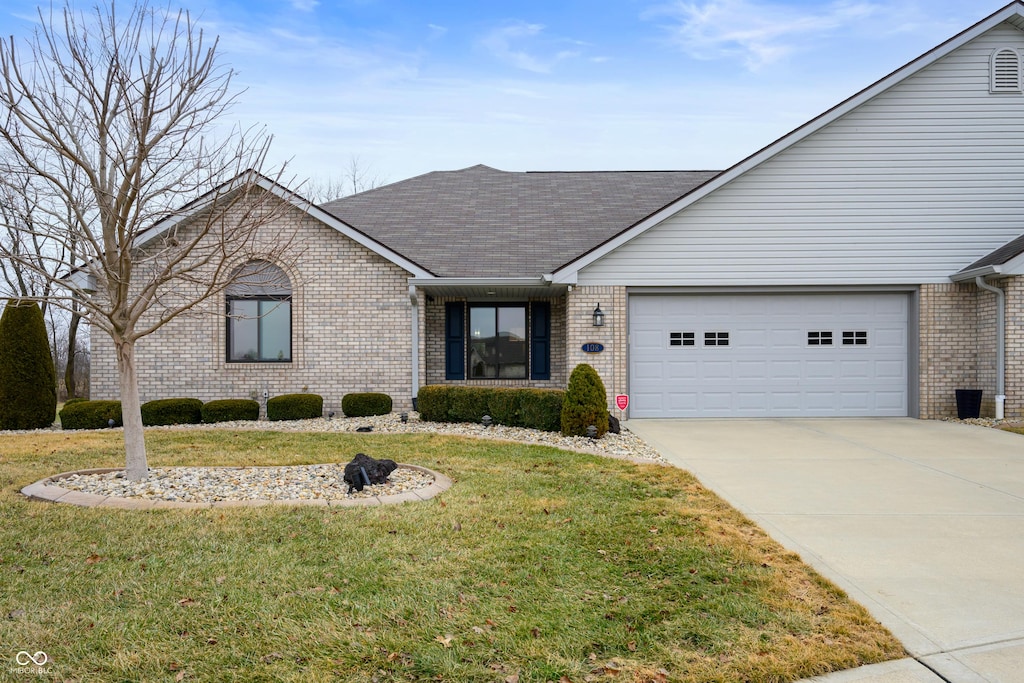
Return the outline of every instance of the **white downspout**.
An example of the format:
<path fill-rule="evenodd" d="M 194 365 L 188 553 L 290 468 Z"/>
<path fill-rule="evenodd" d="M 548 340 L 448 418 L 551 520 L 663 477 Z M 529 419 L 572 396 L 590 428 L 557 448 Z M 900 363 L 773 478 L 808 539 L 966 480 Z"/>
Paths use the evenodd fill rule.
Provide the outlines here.
<path fill-rule="evenodd" d="M 1000 288 L 991 285 L 986 282 L 983 276 L 976 276 L 975 282 L 978 287 L 996 294 L 997 300 L 997 382 L 995 419 L 1000 420 L 1004 419 L 1005 389 L 1005 292 Z"/>
<path fill-rule="evenodd" d="M 419 381 L 419 327 L 418 312 L 419 310 L 417 293 L 415 285 L 409 285 L 408 291 L 411 304 L 411 360 L 412 364 L 411 381 L 411 396 L 414 401 L 418 395 Z"/>

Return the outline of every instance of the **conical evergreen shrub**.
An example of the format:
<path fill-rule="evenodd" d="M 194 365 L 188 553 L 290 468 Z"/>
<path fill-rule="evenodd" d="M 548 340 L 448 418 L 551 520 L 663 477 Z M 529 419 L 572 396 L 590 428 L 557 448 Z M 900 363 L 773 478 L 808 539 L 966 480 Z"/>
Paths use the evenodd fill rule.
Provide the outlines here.
<path fill-rule="evenodd" d="M 561 433 L 568 436 L 587 436 L 587 426 L 593 425 L 597 430 L 598 439 L 607 432 L 609 427 L 606 390 L 600 377 L 594 368 L 588 364 L 580 364 L 575 367 L 570 376 L 568 386 L 564 396 L 561 417 Z"/>
<path fill-rule="evenodd" d="M 39 306 L 33 301 L 10 299 L 0 319 L 0 430 L 37 429 L 52 426 L 56 416 L 56 375 L 50 351 L 45 323 Z"/>

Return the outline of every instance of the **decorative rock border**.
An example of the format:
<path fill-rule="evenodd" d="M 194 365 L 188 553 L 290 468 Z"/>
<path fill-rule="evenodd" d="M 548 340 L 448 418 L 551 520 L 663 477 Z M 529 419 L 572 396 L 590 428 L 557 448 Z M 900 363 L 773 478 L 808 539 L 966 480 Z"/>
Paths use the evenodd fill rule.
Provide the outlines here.
<path fill-rule="evenodd" d="M 356 507 L 414 502 L 429 500 L 450 488 L 453 482 L 447 476 L 423 467 L 399 463 L 399 467 L 418 471 L 434 476 L 434 482 L 425 488 L 389 495 L 348 499 L 291 499 L 227 500 L 208 503 L 197 503 L 96 495 L 59 487 L 59 481 L 72 475 L 101 474 L 120 471 L 124 468 L 105 468 L 81 470 L 61 473 L 38 481 L 21 489 L 21 494 L 33 500 L 74 505 L 85 507 L 103 507 L 138 510 L 161 509 L 201 509 L 235 507 L 258 507 L 270 505 L 305 505 L 339 507 Z"/>

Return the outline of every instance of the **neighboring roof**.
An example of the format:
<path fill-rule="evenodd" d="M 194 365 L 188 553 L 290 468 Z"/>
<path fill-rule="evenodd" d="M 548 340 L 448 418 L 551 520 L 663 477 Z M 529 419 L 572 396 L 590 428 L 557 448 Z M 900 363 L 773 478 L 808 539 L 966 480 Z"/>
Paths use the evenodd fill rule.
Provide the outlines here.
<path fill-rule="evenodd" d="M 541 276 L 574 259 L 634 225 L 719 174 L 713 171 L 507 172 L 481 165 L 455 171 L 434 172 L 322 204 L 320 208 L 398 253 L 404 254 L 438 277 L 496 277 Z"/>
<path fill-rule="evenodd" d="M 980 35 L 1005 22 L 1024 31 L 1024 0 L 1015 0 L 1004 7 L 806 123 L 719 174 L 713 179 L 639 223 L 627 229 L 577 257 L 560 265 L 553 273 L 553 282 L 574 283 L 580 270 L 704 197 L 820 130 L 878 95 L 932 64 Z"/>

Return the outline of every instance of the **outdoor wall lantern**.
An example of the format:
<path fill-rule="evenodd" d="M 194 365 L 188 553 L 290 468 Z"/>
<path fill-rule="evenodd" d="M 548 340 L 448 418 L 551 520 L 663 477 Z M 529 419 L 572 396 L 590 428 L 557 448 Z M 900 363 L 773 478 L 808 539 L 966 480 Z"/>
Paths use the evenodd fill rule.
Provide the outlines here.
<path fill-rule="evenodd" d="M 593 326 L 598 327 L 604 326 L 605 314 L 601 309 L 599 302 L 597 306 L 593 312 Z"/>

